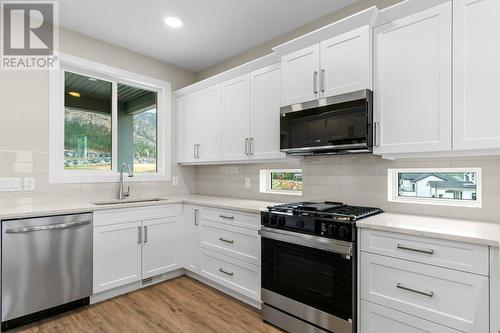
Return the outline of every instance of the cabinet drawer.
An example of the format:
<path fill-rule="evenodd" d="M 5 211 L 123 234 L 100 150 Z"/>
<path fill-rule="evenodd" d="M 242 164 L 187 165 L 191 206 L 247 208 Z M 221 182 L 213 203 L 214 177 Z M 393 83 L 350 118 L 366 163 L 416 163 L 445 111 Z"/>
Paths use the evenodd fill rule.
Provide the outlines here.
<path fill-rule="evenodd" d="M 374 230 L 361 229 L 361 251 L 374 253 L 428 264 L 443 267 L 484 275 L 488 275 L 489 270 L 488 262 L 489 258 L 488 251 L 488 247 L 483 246 L 450 241 L 436 239 Z"/>
<path fill-rule="evenodd" d="M 213 222 L 206 220 L 200 220 L 201 232 L 201 245 L 205 248 L 260 266 L 260 237 L 257 232 L 258 231 L 220 223 Z"/>
<path fill-rule="evenodd" d="M 399 333 L 403 332 L 408 333 L 459 333 L 459 331 L 452 329 L 397 311 L 372 303 L 365 301 L 361 301 L 360 333 Z"/>
<path fill-rule="evenodd" d="M 182 207 L 178 204 L 170 204 L 172 205 L 129 208 L 124 208 L 107 210 L 95 211 L 93 217 L 93 222 L 94 226 L 101 226 L 136 221 L 141 221 L 162 218 L 178 216 L 182 215 Z"/>
<path fill-rule="evenodd" d="M 362 299 L 377 303 L 402 312 L 432 321 L 436 323 L 466 332 L 486 333 L 488 329 L 488 318 L 489 290 L 487 277 L 427 265 L 368 253 L 361 253 L 360 295 Z"/>
<path fill-rule="evenodd" d="M 260 267 L 214 252 L 203 249 L 201 259 L 201 274 L 209 279 L 255 300 L 260 300 Z"/>
<path fill-rule="evenodd" d="M 217 209 L 201 207 L 200 210 L 200 219 L 203 219 L 218 222 L 240 225 L 245 227 L 260 228 L 260 215 L 258 214 L 239 212 L 228 210 Z"/>

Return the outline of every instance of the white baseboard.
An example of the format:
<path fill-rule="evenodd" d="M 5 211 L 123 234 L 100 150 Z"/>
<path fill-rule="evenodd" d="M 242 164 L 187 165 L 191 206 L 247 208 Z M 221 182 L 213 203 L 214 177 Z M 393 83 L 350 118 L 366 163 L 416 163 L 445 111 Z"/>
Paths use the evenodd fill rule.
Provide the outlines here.
<path fill-rule="evenodd" d="M 210 280 L 196 273 L 190 271 L 186 271 L 186 275 L 193 278 L 200 282 L 216 289 L 222 292 L 251 306 L 255 308 L 260 310 L 262 302 L 258 301 L 236 292 L 228 288 Z"/>

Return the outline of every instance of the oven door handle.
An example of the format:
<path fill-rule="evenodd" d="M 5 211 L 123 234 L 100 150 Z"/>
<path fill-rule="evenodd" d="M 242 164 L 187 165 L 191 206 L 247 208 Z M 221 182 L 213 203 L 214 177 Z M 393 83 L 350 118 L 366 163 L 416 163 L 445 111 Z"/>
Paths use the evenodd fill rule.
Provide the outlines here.
<path fill-rule="evenodd" d="M 343 241 L 310 235 L 264 227 L 258 232 L 261 237 L 275 240 L 293 244 L 300 245 L 317 249 L 349 256 L 353 256 L 353 244 L 350 242 Z"/>

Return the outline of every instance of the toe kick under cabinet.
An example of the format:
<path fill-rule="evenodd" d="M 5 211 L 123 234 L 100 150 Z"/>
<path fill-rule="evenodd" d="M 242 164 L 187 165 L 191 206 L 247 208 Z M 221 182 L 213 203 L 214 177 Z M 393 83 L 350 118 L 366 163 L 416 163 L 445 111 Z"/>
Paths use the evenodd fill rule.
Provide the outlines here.
<path fill-rule="evenodd" d="M 485 246 L 368 229 L 360 229 L 360 272 L 359 276 L 360 314 L 360 333 L 440 332 L 456 332 L 489 333 L 490 294 L 489 289 L 489 248 Z"/>

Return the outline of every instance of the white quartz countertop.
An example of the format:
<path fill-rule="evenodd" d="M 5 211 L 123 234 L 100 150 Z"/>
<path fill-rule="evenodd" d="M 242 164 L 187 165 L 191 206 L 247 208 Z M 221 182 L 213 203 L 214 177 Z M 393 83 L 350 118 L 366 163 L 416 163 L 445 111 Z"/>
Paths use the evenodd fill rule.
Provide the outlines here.
<path fill-rule="evenodd" d="M 500 247 L 500 223 L 493 223 L 477 221 L 473 221 L 434 217 L 387 213 L 383 213 L 359 221 L 356 225 L 360 228 L 364 228 L 387 231 L 419 236 L 430 237 L 475 244 L 496 247 Z"/>
<path fill-rule="evenodd" d="M 91 212 L 99 210 L 104 210 L 125 208 L 132 207 L 142 207 L 180 203 L 184 203 L 226 209 L 235 210 L 252 213 L 259 213 L 268 206 L 278 204 L 275 202 L 271 202 L 221 197 L 216 196 L 194 195 L 186 195 L 182 196 L 168 196 L 161 201 L 146 202 L 103 205 L 96 205 L 90 202 L 71 201 L 48 203 L 9 205 L 0 205 L 0 220 L 36 217 L 42 216 L 68 214 Z M 148 198 L 134 198 L 131 200 L 144 199 Z"/>

